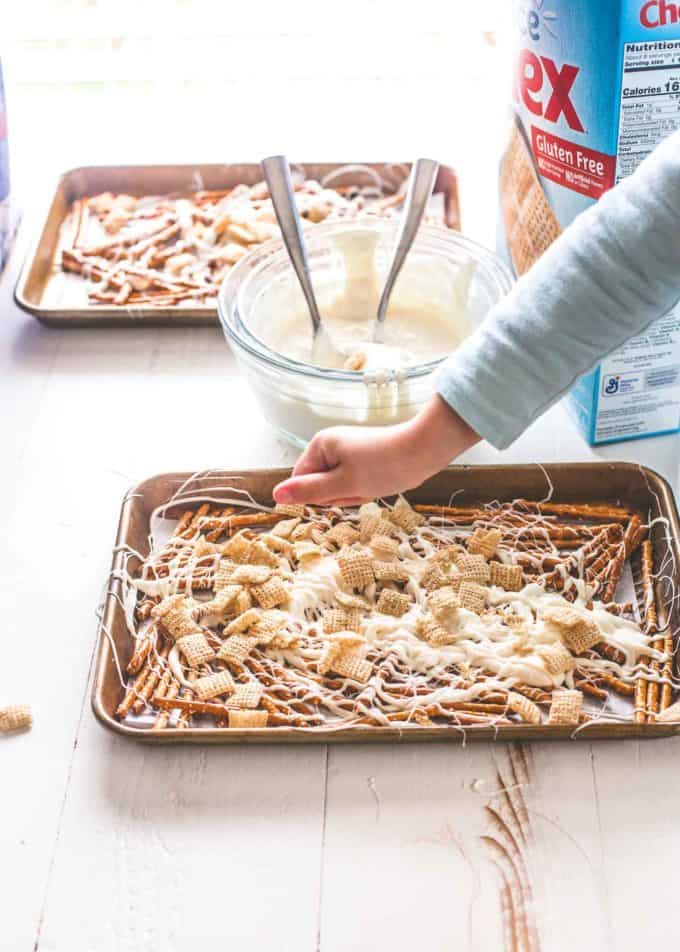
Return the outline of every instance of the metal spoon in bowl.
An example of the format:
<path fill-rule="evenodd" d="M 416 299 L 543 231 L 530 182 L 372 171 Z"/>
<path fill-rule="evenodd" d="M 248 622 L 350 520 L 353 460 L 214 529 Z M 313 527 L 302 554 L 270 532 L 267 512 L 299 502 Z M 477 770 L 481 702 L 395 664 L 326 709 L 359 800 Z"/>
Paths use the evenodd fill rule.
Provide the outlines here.
<path fill-rule="evenodd" d="M 434 186 L 439 164 L 435 160 L 421 158 L 415 161 L 412 168 L 399 231 L 395 245 L 391 264 L 379 303 L 374 330 L 374 342 L 382 342 L 384 338 L 384 326 L 389 300 L 397 278 L 417 233 Z"/>
<path fill-rule="evenodd" d="M 284 155 L 275 155 L 262 160 L 261 165 L 285 246 L 308 306 L 313 330 L 312 362 L 342 366 L 346 356 L 335 347 L 323 323 L 317 304 L 311 280 L 301 225 L 295 201 L 288 162 Z"/>

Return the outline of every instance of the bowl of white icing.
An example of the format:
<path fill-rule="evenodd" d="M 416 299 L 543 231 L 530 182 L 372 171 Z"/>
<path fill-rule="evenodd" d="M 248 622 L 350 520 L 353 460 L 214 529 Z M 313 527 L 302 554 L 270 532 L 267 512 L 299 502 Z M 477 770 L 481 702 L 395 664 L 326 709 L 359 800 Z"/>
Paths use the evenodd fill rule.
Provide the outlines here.
<path fill-rule="evenodd" d="M 281 241 L 271 241 L 240 259 L 219 290 L 218 311 L 223 331 L 266 418 L 285 438 L 304 447 L 319 429 L 334 425 L 390 425 L 412 418 L 434 392 L 434 373 L 443 360 L 482 322 L 490 310 L 508 291 L 513 280 L 502 262 L 486 248 L 452 230 L 425 227 L 420 230 L 392 293 L 381 343 L 374 342 L 375 315 L 399 224 L 393 221 L 334 222 L 315 226 L 306 235 L 308 261 L 320 311 L 334 347 L 329 350 L 315 349 L 307 306 Z"/>

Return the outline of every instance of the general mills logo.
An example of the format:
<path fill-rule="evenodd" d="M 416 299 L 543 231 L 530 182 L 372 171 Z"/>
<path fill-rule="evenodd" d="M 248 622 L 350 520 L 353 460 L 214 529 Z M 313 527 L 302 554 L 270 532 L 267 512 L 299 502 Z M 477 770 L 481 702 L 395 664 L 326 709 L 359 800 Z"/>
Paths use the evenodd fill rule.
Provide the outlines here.
<path fill-rule="evenodd" d="M 545 0 L 520 0 L 516 7 L 516 14 L 520 32 L 535 42 L 540 41 L 542 29 L 552 36 L 556 38 L 556 22 L 558 18 L 555 12 L 545 9 Z"/>
<path fill-rule="evenodd" d="M 605 395 L 614 395 L 618 393 L 620 385 L 620 376 L 613 376 L 615 377 L 610 377 L 605 381 L 603 389 Z"/>

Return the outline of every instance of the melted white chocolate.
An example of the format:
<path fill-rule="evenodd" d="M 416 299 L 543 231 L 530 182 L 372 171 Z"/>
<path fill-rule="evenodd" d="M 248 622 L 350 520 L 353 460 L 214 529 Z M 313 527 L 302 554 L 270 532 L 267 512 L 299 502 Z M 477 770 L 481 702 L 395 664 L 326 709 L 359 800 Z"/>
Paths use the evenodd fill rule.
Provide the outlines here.
<path fill-rule="evenodd" d="M 490 588 L 490 604 L 497 608 L 510 605 L 526 619 L 522 627 L 522 652 L 515 650 L 518 644 L 515 631 L 504 623 L 501 615 L 489 612 L 481 615 L 460 608 L 445 627 L 455 635 L 454 644 L 434 647 L 419 639 L 416 634 L 416 620 L 422 612 L 426 592 L 419 586 L 418 579 L 427 565 L 411 551 L 412 559 L 405 559 L 402 545 L 402 564 L 412 575 L 411 590 L 417 599 L 411 609 L 399 619 L 375 610 L 376 594 L 370 589 L 365 593 L 374 610 L 362 621 L 361 632 L 369 644 L 387 644 L 413 671 L 433 677 L 455 663 L 483 669 L 496 675 L 506 684 L 521 683 L 536 687 L 553 688 L 565 683 L 565 675 L 550 676 L 538 649 L 561 642 L 555 628 L 546 626 L 541 619 L 547 608 L 559 605 L 572 607 L 598 623 L 606 641 L 624 652 L 627 666 L 631 670 L 642 654 L 650 654 L 649 639 L 635 623 L 609 613 L 595 601 L 592 609 L 586 609 L 583 597 L 572 604 L 559 593 L 546 591 L 536 583 L 528 584 L 519 592 L 511 593 L 495 587 Z M 342 590 L 337 561 L 333 556 L 325 556 L 303 569 L 299 569 L 294 573 L 288 612 L 304 627 L 309 627 L 309 619 L 334 603 L 336 593 Z M 587 660 L 583 665 L 604 668 L 610 663 Z"/>
<path fill-rule="evenodd" d="M 261 294 L 254 308 L 251 320 L 252 328 L 268 347 L 287 358 L 328 368 L 343 368 L 349 356 L 361 355 L 363 362 L 358 369 L 368 373 L 384 370 L 396 371 L 423 364 L 442 357 L 456 348 L 472 329 L 467 316 L 467 299 L 474 265 L 472 261 L 456 268 L 448 261 L 436 257 L 407 259 L 391 297 L 381 344 L 373 341 L 376 315 L 384 276 L 379 266 L 379 232 L 364 228 L 344 231 L 333 238 L 334 251 L 341 263 L 341 279 L 338 286 L 318 289 L 317 296 L 325 327 L 334 346 L 315 351 L 312 361 L 312 334 L 308 309 L 293 277 L 288 275 Z"/>

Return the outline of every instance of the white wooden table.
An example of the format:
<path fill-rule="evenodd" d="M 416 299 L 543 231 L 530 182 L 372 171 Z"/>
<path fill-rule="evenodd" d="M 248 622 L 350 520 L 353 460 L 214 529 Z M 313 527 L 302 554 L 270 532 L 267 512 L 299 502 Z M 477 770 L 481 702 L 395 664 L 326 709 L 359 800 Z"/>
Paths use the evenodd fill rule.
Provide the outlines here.
<path fill-rule="evenodd" d="M 680 741 L 670 740 L 520 745 L 395 745 L 153 749 L 105 733 L 91 715 L 88 680 L 95 639 L 95 611 L 108 570 L 121 499 L 127 487 L 155 472 L 291 464 L 295 452 L 274 435 L 253 406 L 218 330 L 57 331 L 44 328 L 13 305 L 12 292 L 25 241 L 21 240 L 0 285 L 0 391 L 2 395 L 3 465 L 0 471 L 3 512 L 0 702 L 31 702 L 36 717 L 32 733 L 0 740 L 0 949 L 10 952 L 186 952 L 206 947 L 300 952 L 362 950 L 516 950 L 609 949 L 623 952 L 680 939 L 674 892 L 680 836 L 675 783 L 680 783 Z M 629 443 L 594 452 L 583 443 L 562 409 L 556 408 L 502 455 L 483 445 L 467 455 L 468 462 L 638 459 L 676 481 L 679 442 L 671 438 Z M 509 901 L 519 912 L 516 940 L 504 933 Z"/>

